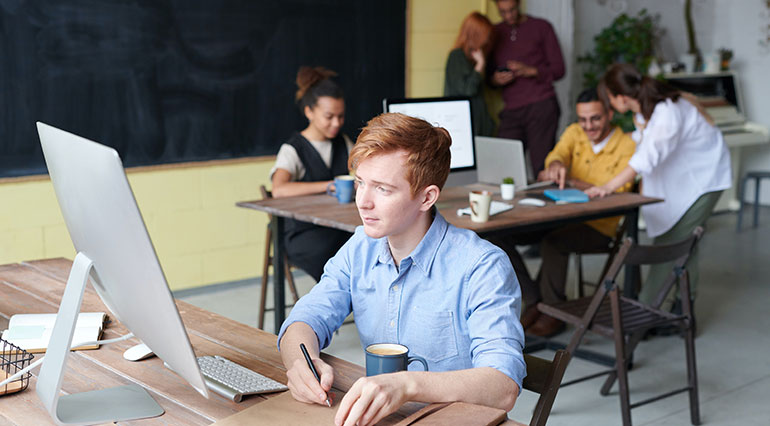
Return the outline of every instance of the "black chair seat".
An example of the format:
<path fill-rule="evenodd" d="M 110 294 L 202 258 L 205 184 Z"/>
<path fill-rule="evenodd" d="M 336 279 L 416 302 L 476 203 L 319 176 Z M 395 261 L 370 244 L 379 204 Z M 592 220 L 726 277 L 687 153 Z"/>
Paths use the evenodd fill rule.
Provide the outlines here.
<path fill-rule="evenodd" d="M 685 315 L 676 315 L 652 309 L 637 301 L 620 296 L 621 315 L 624 333 L 633 333 L 664 325 L 688 320 Z M 539 305 L 537 309 L 548 315 L 568 323 L 577 324 L 585 314 L 593 298 L 588 296 L 583 298 L 549 305 Z M 604 299 L 588 329 L 593 332 L 610 338 L 614 337 L 611 306 L 609 299 Z"/>

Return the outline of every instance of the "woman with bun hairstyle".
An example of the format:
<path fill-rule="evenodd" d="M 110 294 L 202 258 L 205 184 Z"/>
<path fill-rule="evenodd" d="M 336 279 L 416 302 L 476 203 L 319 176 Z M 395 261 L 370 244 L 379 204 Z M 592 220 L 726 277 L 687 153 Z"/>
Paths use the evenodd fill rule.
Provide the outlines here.
<path fill-rule="evenodd" d="M 272 184 L 272 193 L 275 198 L 323 193 L 336 176 L 350 174 L 347 167 L 348 155 L 354 143 L 340 132 L 344 122 L 345 106 L 342 89 L 331 79 L 336 73 L 322 67 L 311 68 L 304 66 L 299 69 L 296 80 L 297 87 L 296 100 L 300 110 L 308 120 L 308 126 L 300 132 L 294 134 L 280 147 L 275 164 L 270 173 Z M 291 263 L 311 275 L 316 281 L 320 280 L 326 261 L 333 256 L 351 235 L 343 231 L 313 225 L 309 223 L 287 219 L 285 223 L 286 249 Z"/>
<path fill-rule="evenodd" d="M 482 136 L 493 136 L 495 129 L 495 124 L 488 112 L 484 97 L 484 75 L 488 57 L 493 46 L 494 27 L 487 17 L 477 12 L 472 12 L 463 21 L 453 49 L 450 53 L 446 64 L 444 94 L 446 96 L 466 96 L 471 98 L 473 117 L 474 134 Z"/>
<path fill-rule="evenodd" d="M 703 225 L 710 215 L 723 190 L 731 187 L 731 173 L 729 153 L 718 128 L 691 95 L 683 93 L 663 82 L 641 74 L 630 64 L 616 64 L 611 66 L 601 80 L 599 87 L 614 109 L 621 113 L 632 110 L 637 128 L 631 136 L 637 143 L 637 149 L 625 169 L 603 186 L 589 188 L 586 192 L 592 197 L 608 195 L 640 174 L 642 178 L 642 195 L 661 198 L 663 202 L 642 206 L 641 211 L 647 227 L 647 234 L 654 239 L 654 244 L 668 244 L 681 241 L 690 236 L 695 227 Z M 672 265 L 667 264 L 652 266 L 639 295 L 640 301 L 652 303 Z M 694 298 L 698 277 L 698 258 L 696 249 L 686 266 Z M 671 292 L 662 307 L 669 310 L 677 293 Z"/>

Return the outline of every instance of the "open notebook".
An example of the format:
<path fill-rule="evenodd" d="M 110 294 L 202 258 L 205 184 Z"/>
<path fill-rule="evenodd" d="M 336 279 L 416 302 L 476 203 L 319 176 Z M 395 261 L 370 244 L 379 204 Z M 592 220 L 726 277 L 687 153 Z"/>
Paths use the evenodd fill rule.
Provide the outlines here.
<path fill-rule="evenodd" d="M 11 343 L 31 353 L 40 353 L 45 352 L 48 346 L 56 319 L 57 314 L 16 314 L 10 318 L 7 330 L 2 333 L 2 338 Z M 77 322 L 72 340 L 73 344 L 90 342 L 98 340 L 102 334 L 103 326 L 107 316 L 105 312 L 94 312 L 92 313 L 79 313 Z M 99 345 L 88 345 L 86 346 L 77 346 L 72 350 L 97 349 Z"/>
<path fill-rule="evenodd" d="M 510 204 L 494 200 L 492 200 L 490 206 L 490 211 L 489 215 L 490 217 L 502 212 L 513 209 L 515 207 L 511 204 Z M 467 215 L 471 215 L 471 211 L 470 207 L 466 207 L 457 210 L 457 216 Z"/>

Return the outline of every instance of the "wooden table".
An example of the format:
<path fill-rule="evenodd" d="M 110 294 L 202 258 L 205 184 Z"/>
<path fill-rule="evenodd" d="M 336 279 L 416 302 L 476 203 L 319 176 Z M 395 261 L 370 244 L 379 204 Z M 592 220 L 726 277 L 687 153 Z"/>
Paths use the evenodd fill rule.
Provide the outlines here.
<path fill-rule="evenodd" d="M 473 223 L 469 216 L 457 217 L 457 209 L 468 207 L 468 193 L 470 189 L 488 189 L 494 193 L 496 187 L 473 185 L 447 188 L 443 191 L 436 205 L 439 211 L 449 223 L 458 227 L 472 230 L 482 235 L 499 231 L 525 232 L 540 229 L 557 227 L 565 224 L 612 216 L 625 215 L 629 224 L 627 228 L 628 236 L 637 239 L 638 208 L 643 205 L 662 201 L 633 193 L 616 194 L 600 199 L 594 199 L 587 203 L 557 204 L 550 202 L 543 208 L 516 204 L 521 198 L 542 193 L 543 189 L 519 193 L 513 201 L 515 208 L 492 217 L 485 223 Z M 274 283 L 284 283 L 283 248 L 284 219 L 289 218 L 350 232 L 362 224 L 355 203 L 341 204 L 333 197 L 324 194 L 239 202 L 237 206 L 266 212 L 272 215 L 274 254 Z M 276 335 L 285 318 L 284 284 L 274 285 L 275 329 Z M 626 282 L 635 282 L 636 274 L 628 267 L 626 273 Z M 626 295 L 630 295 L 635 286 L 626 286 Z M 500 200 L 498 193 L 492 199 Z"/>
<path fill-rule="evenodd" d="M 248 396 L 240 403 L 234 403 L 211 392 L 211 399 L 206 399 L 175 374 L 163 366 L 163 361 L 156 357 L 139 362 L 130 362 L 122 359 L 122 352 L 137 342 L 133 339 L 92 350 L 71 352 L 63 382 L 63 392 L 75 393 L 134 383 L 143 386 L 164 409 L 166 413 L 157 418 L 132 421 L 124 424 L 156 424 L 207 425 L 266 400 L 264 396 Z M 276 336 L 196 307 L 182 301 L 176 302 L 197 355 L 221 355 L 283 383 L 287 382 L 286 373 L 276 346 Z M 60 258 L 0 266 L 0 329 L 5 329 L 11 315 L 19 313 L 56 313 L 72 262 Z M 0 397 L 0 424 L 37 425 L 55 424 L 35 393 L 36 378 L 32 377 L 28 390 Z M 336 369 L 334 388 L 338 391 L 346 391 L 364 372 L 364 368 L 322 353 L 322 358 Z M 108 311 L 92 288 L 88 285 L 83 300 L 82 311 Z M 381 422 L 385 425 L 393 424 L 420 408 L 424 404 L 409 403 Z M 104 338 L 114 338 L 129 332 L 120 324 L 113 320 L 105 329 Z"/>

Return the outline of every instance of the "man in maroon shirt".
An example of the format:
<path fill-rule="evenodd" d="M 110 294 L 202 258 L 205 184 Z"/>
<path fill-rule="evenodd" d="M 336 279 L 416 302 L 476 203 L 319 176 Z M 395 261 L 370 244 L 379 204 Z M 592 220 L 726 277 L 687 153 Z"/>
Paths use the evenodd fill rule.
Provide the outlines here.
<path fill-rule="evenodd" d="M 500 115 L 499 137 L 521 140 L 529 153 L 532 164 L 532 171 L 535 176 L 543 169 L 546 156 L 554 148 L 560 110 L 552 83 L 565 75 L 564 61 L 557 38 L 551 25 L 545 20 L 522 14 L 519 9 L 519 0 L 496 0 L 497 6 L 503 21 L 495 26 L 496 41 L 491 62 L 490 77 L 492 84 L 502 88 L 502 95 L 505 106 Z"/>

